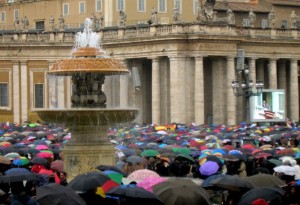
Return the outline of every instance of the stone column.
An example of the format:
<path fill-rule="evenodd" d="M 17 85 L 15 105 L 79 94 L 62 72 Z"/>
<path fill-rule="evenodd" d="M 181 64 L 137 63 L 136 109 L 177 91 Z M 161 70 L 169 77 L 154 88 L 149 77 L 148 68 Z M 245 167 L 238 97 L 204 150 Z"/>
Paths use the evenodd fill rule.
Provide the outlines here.
<path fill-rule="evenodd" d="M 194 107 L 195 105 L 195 123 L 200 125 L 205 123 L 204 104 L 204 81 L 203 62 L 203 56 L 199 56 L 195 57 L 195 95 L 194 93 L 195 102 Z"/>
<path fill-rule="evenodd" d="M 270 59 L 269 62 L 269 73 L 268 71 L 269 77 L 269 89 L 277 89 L 277 74 L 276 59 Z"/>
<path fill-rule="evenodd" d="M 65 81 L 64 76 L 56 76 L 57 80 L 57 102 L 58 108 L 65 108 Z"/>
<path fill-rule="evenodd" d="M 287 83 L 286 76 L 286 62 L 287 61 L 283 60 L 279 62 L 278 75 L 279 80 L 278 81 L 278 88 L 280 89 L 284 89 L 285 91 L 287 87 L 286 84 Z"/>
<path fill-rule="evenodd" d="M 21 61 L 21 95 L 21 123 L 25 122 L 23 121 L 28 121 L 28 74 L 27 61 Z"/>
<path fill-rule="evenodd" d="M 299 99 L 298 74 L 298 60 L 294 59 L 291 59 L 290 72 L 290 84 L 289 102 L 290 106 L 288 106 L 289 109 L 290 119 L 294 121 L 299 121 Z"/>
<path fill-rule="evenodd" d="M 128 108 L 128 98 L 129 92 L 128 94 L 129 85 L 128 74 L 124 75 L 120 75 L 120 107 L 123 108 Z M 128 67 L 127 62 L 126 60 L 123 60 L 123 62 L 126 66 L 127 67 Z"/>
<path fill-rule="evenodd" d="M 256 82 L 256 78 L 257 80 L 256 75 L 256 58 L 250 58 L 249 61 L 249 79 L 253 81 L 253 84 L 255 88 Z"/>
<path fill-rule="evenodd" d="M 50 75 L 48 75 L 49 93 L 49 108 L 51 109 L 56 108 L 58 107 L 57 100 L 57 80 L 56 76 Z M 52 66 L 54 62 L 53 61 L 49 61 L 48 63 L 49 71 Z"/>
<path fill-rule="evenodd" d="M 181 66 L 181 62 L 183 61 L 183 57 L 173 56 L 171 57 L 170 58 L 170 77 L 169 75 L 170 83 L 170 122 L 185 123 L 185 102 L 184 83 L 184 71 L 184 66 Z"/>
<path fill-rule="evenodd" d="M 235 96 L 231 86 L 232 81 L 235 79 L 235 70 L 234 61 L 234 57 L 228 56 L 227 59 L 227 77 L 226 75 L 227 81 L 226 85 L 227 87 L 227 99 L 226 97 L 227 103 L 226 101 L 227 107 L 227 125 L 234 125 L 237 123 L 236 114 L 236 96 Z"/>
<path fill-rule="evenodd" d="M 13 73 L 12 77 L 13 85 L 13 109 L 14 123 L 21 123 L 21 119 L 20 106 L 21 108 L 20 101 L 20 77 L 19 62 L 17 61 L 13 61 Z"/>
<path fill-rule="evenodd" d="M 71 76 L 65 76 L 66 84 L 65 94 L 66 96 L 66 108 L 71 108 L 71 104 L 72 88 L 72 83 Z"/>
<path fill-rule="evenodd" d="M 152 61 L 152 123 L 160 125 L 159 124 L 161 123 L 160 116 L 161 112 L 160 101 L 161 98 L 160 95 L 161 88 L 160 90 L 160 82 L 161 82 L 160 78 L 159 59 L 160 58 L 153 58 Z"/>

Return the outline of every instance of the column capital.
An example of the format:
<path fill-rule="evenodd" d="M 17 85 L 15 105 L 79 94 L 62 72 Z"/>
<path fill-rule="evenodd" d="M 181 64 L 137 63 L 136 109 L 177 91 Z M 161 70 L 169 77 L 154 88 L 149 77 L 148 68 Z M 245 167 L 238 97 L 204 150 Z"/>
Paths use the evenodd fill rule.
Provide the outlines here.
<path fill-rule="evenodd" d="M 19 60 L 12 60 L 10 61 L 14 64 L 18 64 L 19 62 Z"/>
<path fill-rule="evenodd" d="M 300 59 L 292 58 L 291 58 L 290 61 L 292 62 L 296 62 Z"/>
<path fill-rule="evenodd" d="M 20 60 L 19 63 L 20 61 L 21 65 L 27 65 L 27 62 L 29 61 L 25 60 Z"/>
<path fill-rule="evenodd" d="M 226 56 L 227 61 L 231 61 L 232 59 L 232 61 L 237 57 L 235 56 Z"/>
<path fill-rule="evenodd" d="M 147 57 L 147 59 L 154 61 L 159 61 L 160 57 L 158 56 L 154 56 L 152 57 Z"/>

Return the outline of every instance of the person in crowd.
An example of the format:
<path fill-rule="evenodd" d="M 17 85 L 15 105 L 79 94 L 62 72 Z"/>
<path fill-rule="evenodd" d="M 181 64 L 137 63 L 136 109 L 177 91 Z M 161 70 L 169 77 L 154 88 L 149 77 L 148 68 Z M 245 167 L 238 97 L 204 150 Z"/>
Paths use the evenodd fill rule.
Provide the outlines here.
<path fill-rule="evenodd" d="M 36 200 L 31 197 L 26 193 L 25 188 L 23 184 L 23 181 L 18 181 L 20 182 L 14 182 L 10 183 L 11 194 L 10 199 L 10 205 L 35 205 L 37 204 Z"/>
<path fill-rule="evenodd" d="M 60 172 L 59 175 L 60 181 L 60 185 L 66 186 L 68 184 L 67 179 L 67 173 L 65 172 Z"/>
<path fill-rule="evenodd" d="M 246 165 L 244 160 L 241 160 L 239 161 L 240 163 L 238 170 L 238 175 L 241 177 L 246 177 L 247 175 L 246 169 Z"/>

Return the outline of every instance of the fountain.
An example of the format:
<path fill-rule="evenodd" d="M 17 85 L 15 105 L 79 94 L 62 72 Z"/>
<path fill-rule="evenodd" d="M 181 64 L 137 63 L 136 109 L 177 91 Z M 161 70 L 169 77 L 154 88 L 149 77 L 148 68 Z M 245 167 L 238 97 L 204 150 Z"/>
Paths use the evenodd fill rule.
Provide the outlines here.
<path fill-rule="evenodd" d="M 109 126 L 115 123 L 131 122 L 135 119 L 139 109 L 116 108 L 112 109 L 106 108 L 106 96 L 102 89 L 106 75 L 120 75 L 128 73 L 128 70 L 122 62 L 116 59 L 109 58 L 101 48 L 99 35 L 92 31 L 92 21 L 86 18 L 84 32 L 78 32 L 75 37 L 75 41 L 71 58 L 59 60 L 55 62 L 49 71 L 49 75 L 67 76 L 71 76 L 72 84 L 71 109 L 65 109 L 37 110 L 38 116 L 44 121 L 62 124 L 71 130 L 71 140 L 63 147 L 64 163 L 64 168 L 71 179 L 78 175 L 95 169 L 95 167 L 101 164 L 111 165 L 115 165 L 115 151 L 113 146 L 106 137 Z"/>

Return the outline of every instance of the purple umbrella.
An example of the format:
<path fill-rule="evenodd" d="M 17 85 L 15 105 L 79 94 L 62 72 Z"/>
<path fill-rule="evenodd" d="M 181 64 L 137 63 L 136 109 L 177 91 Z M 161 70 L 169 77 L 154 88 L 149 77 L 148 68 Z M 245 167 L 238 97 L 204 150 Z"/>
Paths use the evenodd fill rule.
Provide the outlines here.
<path fill-rule="evenodd" d="M 218 172 L 219 168 L 219 166 L 217 162 L 211 161 L 207 161 L 202 165 L 200 166 L 199 170 L 201 174 L 206 176 L 210 176 Z"/>

